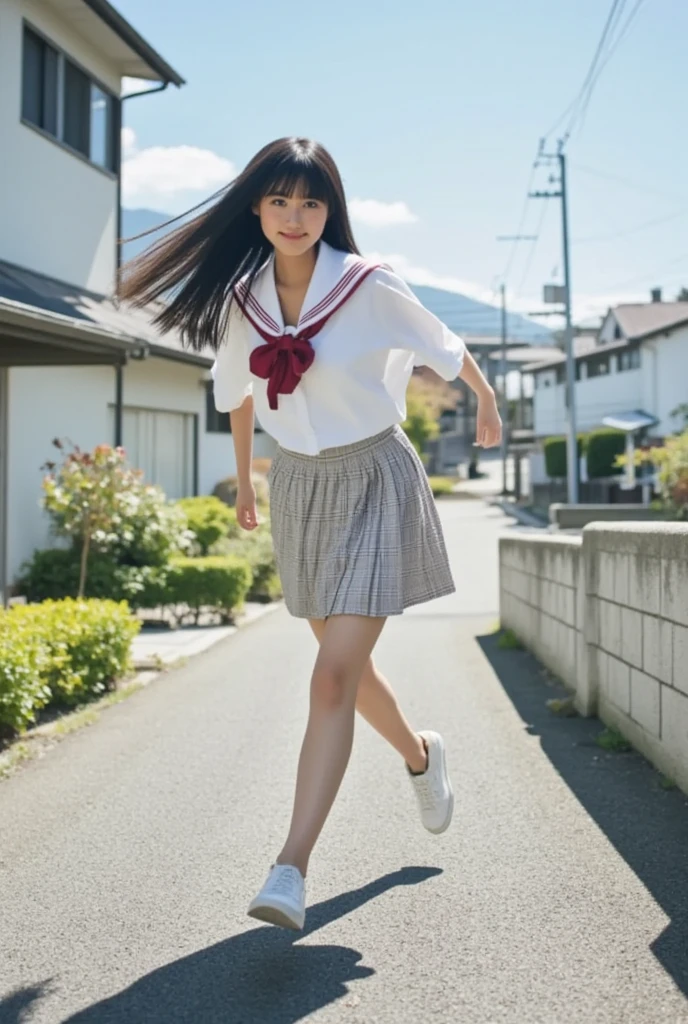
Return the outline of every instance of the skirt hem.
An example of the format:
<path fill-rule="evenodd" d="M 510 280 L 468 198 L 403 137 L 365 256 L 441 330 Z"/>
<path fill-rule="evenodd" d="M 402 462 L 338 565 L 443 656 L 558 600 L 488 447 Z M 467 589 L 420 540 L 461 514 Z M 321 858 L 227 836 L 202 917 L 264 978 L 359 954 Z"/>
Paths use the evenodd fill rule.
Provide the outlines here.
<path fill-rule="evenodd" d="M 402 615 L 406 609 L 456 593 L 456 585 L 449 584 L 428 595 L 418 596 L 404 600 L 402 607 L 395 605 L 393 609 L 386 610 L 354 609 L 347 608 L 343 610 L 337 609 L 326 613 L 296 612 L 291 610 L 285 600 L 285 606 L 290 615 L 295 618 L 321 620 L 336 616 L 346 615 L 376 618 L 386 618 Z"/>

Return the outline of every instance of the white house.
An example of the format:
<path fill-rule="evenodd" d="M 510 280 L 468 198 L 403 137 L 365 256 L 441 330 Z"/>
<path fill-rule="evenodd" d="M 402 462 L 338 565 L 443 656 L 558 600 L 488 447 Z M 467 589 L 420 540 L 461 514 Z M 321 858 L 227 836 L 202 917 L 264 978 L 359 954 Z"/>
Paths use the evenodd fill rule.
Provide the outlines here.
<path fill-rule="evenodd" d="M 575 339 L 576 382 L 575 399 L 577 429 L 583 432 L 602 425 L 604 418 L 611 415 L 642 411 L 658 421 L 654 434 L 664 436 L 680 428 L 682 419 L 673 412 L 688 400 L 688 302 L 664 302 L 656 290 L 650 303 L 621 305 L 609 310 L 598 332 Z M 565 356 L 561 354 L 523 369 L 534 375 L 534 435 L 541 438 L 565 433 L 567 421 L 565 386 Z"/>
<path fill-rule="evenodd" d="M 152 88 L 184 84 L 182 77 L 104 0 L 2 0 L 0 15 L 0 417 L 0 589 L 4 596 L 22 562 L 37 548 L 49 545 L 48 520 L 39 506 L 42 465 L 55 454 L 51 440 L 63 436 L 87 449 L 99 443 L 123 443 L 131 461 L 173 498 L 211 491 L 216 482 L 235 470 L 228 418 L 216 415 L 207 383 L 212 358 L 184 351 L 175 337 L 158 335 L 144 314 L 118 307 L 111 298 L 117 270 L 120 214 L 122 80 L 125 76 L 150 80 Z M 272 444 L 263 433 L 257 438 L 256 455 L 268 454 Z"/>

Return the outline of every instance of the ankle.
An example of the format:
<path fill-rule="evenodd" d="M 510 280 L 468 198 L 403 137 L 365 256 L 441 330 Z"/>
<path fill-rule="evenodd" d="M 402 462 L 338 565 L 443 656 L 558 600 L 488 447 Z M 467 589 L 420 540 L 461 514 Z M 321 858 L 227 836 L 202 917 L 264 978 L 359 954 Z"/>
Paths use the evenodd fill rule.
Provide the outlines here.
<path fill-rule="evenodd" d="M 427 771 L 429 760 L 427 745 L 423 737 L 417 734 L 418 746 L 417 753 L 413 760 L 407 762 L 408 767 L 413 775 L 419 775 L 423 774 Z"/>
<path fill-rule="evenodd" d="M 308 867 L 308 861 L 296 856 L 288 855 L 290 854 L 284 851 L 279 854 L 275 860 L 275 865 L 286 865 L 296 867 L 299 871 L 305 880 Z"/>

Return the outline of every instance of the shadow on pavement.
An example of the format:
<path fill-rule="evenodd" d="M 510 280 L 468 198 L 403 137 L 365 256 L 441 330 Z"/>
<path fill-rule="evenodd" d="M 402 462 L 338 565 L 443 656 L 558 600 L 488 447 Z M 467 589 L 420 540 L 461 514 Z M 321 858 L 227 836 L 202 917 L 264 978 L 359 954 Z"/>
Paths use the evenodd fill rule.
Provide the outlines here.
<path fill-rule="evenodd" d="M 667 791 L 661 788 L 659 774 L 639 753 L 606 753 L 595 742 L 604 725 L 596 718 L 562 718 L 551 713 L 545 705 L 549 698 L 567 695 L 563 687 L 546 685 L 539 662 L 527 652 L 498 649 L 496 634 L 477 639 L 530 734 L 540 737 L 541 748 L 574 794 L 670 919 L 670 923 L 652 945 L 653 953 L 683 993 L 688 995 L 688 808 L 687 798 L 678 790 Z"/>
<path fill-rule="evenodd" d="M 376 971 L 360 963 L 364 954 L 343 946 L 296 945 L 299 941 L 397 886 L 419 884 L 442 873 L 439 867 L 406 867 L 358 888 L 308 908 L 305 930 L 293 933 L 268 926 L 250 930 L 153 971 L 119 993 L 62 1020 L 62 1024 L 238 1024 L 293 1024 L 347 994 L 347 983 L 372 976 Z M 32 1006 L 56 987 L 51 979 L 44 986 L 34 985 L 11 994 L 0 1003 L 0 1024 L 29 1024 Z"/>

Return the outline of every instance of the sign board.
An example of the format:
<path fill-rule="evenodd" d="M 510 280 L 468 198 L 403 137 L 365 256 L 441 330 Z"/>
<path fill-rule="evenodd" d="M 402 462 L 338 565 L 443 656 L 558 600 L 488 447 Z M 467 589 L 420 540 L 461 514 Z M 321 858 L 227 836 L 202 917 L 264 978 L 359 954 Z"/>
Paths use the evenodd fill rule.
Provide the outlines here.
<path fill-rule="evenodd" d="M 543 301 L 548 304 L 565 304 L 566 300 L 566 289 L 564 285 L 548 284 L 543 287 Z"/>

